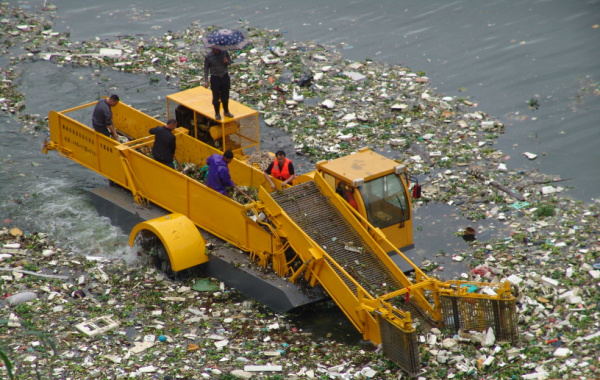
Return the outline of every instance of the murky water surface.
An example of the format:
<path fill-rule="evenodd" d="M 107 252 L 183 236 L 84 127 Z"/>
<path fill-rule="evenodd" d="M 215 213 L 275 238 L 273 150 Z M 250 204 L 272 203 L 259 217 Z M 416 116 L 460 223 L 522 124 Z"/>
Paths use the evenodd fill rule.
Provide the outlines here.
<path fill-rule="evenodd" d="M 510 167 L 536 168 L 571 179 L 566 185 L 574 187 L 569 193 L 583 201 L 600 196 L 600 154 L 595 146 L 600 139 L 600 130 L 597 126 L 600 109 L 600 95 L 594 91 L 600 80 L 600 55 L 599 0 L 570 1 L 554 0 L 494 1 L 462 0 L 405 1 L 385 0 L 375 2 L 368 0 L 316 0 L 294 1 L 261 0 L 252 2 L 193 0 L 162 1 L 152 0 L 126 2 L 112 0 L 102 1 L 63 0 L 59 2 L 56 29 L 70 31 L 72 39 L 113 38 L 120 35 L 149 35 L 182 28 L 194 20 L 206 25 L 236 27 L 241 19 L 255 26 L 280 29 L 289 40 L 310 40 L 337 45 L 349 59 L 372 58 L 426 72 L 439 91 L 447 95 L 473 98 L 481 108 L 506 124 L 507 132 L 496 144 L 510 156 Z M 537 153 L 540 157 L 530 162 L 521 154 L 526 151 Z M 14 1 L 24 6 L 39 7 L 39 1 Z M 529 99 L 538 99 L 539 109 L 529 109 Z"/>

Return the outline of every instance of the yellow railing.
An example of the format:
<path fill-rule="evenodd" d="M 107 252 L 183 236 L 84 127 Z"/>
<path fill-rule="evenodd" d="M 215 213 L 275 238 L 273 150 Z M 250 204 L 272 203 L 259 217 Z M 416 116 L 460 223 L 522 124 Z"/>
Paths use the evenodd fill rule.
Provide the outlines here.
<path fill-rule="evenodd" d="M 351 207 L 348 207 L 346 202 L 326 183 L 323 177 L 319 173 L 315 173 L 314 180 L 323 195 L 325 195 L 342 216 L 352 227 L 366 244 L 373 253 L 377 256 L 377 260 L 382 263 L 388 273 L 400 284 L 405 287 L 409 287 L 413 285 L 412 283 L 393 261 L 387 253 L 393 249 L 397 251 L 408 263 L 414 267 L 418 274 L 418 278 L 422 280 L 426 280 L 427 276 L 401 252 L 391 244 L 380 230 L 376 229 Z M 425 297 L 419 288 L 411 295 L 420 308 L 431 316 L 435 314 L 434 308 Z"/>
<path fill-rule="evenodd" d="M 304 276 L 311 286 L 320 284 L 358 330 L 362 333 L 364 338 L 376 343 L 380 342 L 378 323 L 373 316 L 361 307 L 360 297 L 372 298 L 364 289 L 315 242 L 296 224 L 290 219 L 276 202 L 262 187 L 259 191 L 259 197 L 278 230 L 284 231 L 287 241 L 305 264 Z M 357 290 L 357 294 L 351 290 L 344 279 L 351 283 Z"/>
<path fill-rule="evenodd" d="M 200 227 L 242 249 L 254 253 L 272 253 L 281 249 L 279 240 L 274 240 L 271 234 L 247 216 L 246 207 L 187 176 L 160 163 L 138 151 L 139 147 L 150 146 L 153 141 L 153 136 L 148 137 L 147 126 L 161 125 L 158 120 L 151 118 L 128 106 L 120 103 L 113 111 L 113 118 L 120 131 L 134 138 L 140 135 L 139 139 L 123 144 L 96 132 L 92 129 L 64 114 L 52 111 L 49 116 L 51 142 L 47 145 L 51 149 L 56 149 L 69 158 L 130 190 L 137 200 L 147 200 L 165 209 L 185 215 Z M 176 158 L 181 162 L 192 162 L 202 166 L 208 156 L 219 151 L 185 134 L 182 128 L 176 132 L 177 144 Z M 259 187 L 265 180 L 261 172 L 257 169 L 236 160 L 231 164 L 232 179 L 238 184 Z M 87 108 L 96 103 L 88 103 Z M 76 107 L 77 111 L 86 107 Z"/>

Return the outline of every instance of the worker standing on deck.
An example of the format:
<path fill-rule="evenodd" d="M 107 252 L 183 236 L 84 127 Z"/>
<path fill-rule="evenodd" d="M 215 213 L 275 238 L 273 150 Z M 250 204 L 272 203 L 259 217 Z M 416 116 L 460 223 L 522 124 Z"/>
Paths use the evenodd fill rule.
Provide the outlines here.
<path fill-rule="evenodd" d="M 233 159 L 233 154 L 231 150 L 226 150 L 223 155 L 215 154 L 209 156 L 207 160 L 208 170 L 206 185 L 222 194 L 227 195 L 228 190 L 236 187 L 230 176 L 228 165 Z"/>
<path fill-rule="evenodd" d="M 150 129 L 148 133 L 155 135 L 155 139 L 152 152 L 154 159 L 174 169 L 173 161 L 176 148 L 176 139 L 172 132 L 177 126 L 177 121 L 174 119 L 169 119 L 165 126 L 158 126 Z"/>
<path fill-rule="evenodd" d="M 275 160 L 271 163 L 263 173 L 265 177 L 270 184 L 273 189 L 275 189 L 275 185 L 271 178 L 271 176 L 282 181 L 282 186 L 287 184 L 291 184 L 294 178 L 296 177 L 292 160 L 288 159 L 284 151 L 281 150 L 276 152 L 276 156 Z"/>
<path fill-rule="evenodd" d="M 112 117 L 112 112 L 111 108 L 115 106 L 119 103 L 120 99 L 118 95 L 114 94 L 107 99 L 103 99 L 98 101 L 93 111 L 92 120 L 92 125 L 95 131 L 103 134 L 108 137 L 112 137 L 116 140 L 118 140 L 116 129 L 113 124 Z"/>
<path fill-rule="evenodd" d="M 228 67 L 231 62 L 230 54 L 226 51 L 215 48 L 211 48 L 211 50 L 206 56 L 204 62 L 204 76 L 206 87 L 210 87 L 213 97 L 212 102 L 215 112 L 215 120 L 221 120 L 220 109 L 220 103 L 222 103 L 225 116 L 230 118 L 234 116 L 229 111 L 229 102 L 230 78 L 228 72 Z M 209 74 L 210 76 L 210 83 L 209 80 Z"/>

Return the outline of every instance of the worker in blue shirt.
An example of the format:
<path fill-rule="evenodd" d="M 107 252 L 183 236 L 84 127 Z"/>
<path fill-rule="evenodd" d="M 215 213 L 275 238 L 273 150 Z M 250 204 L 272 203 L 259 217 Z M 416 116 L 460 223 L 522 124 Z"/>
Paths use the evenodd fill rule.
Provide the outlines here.
<path fill-rule="evenodd" d="M 208 157 L 207 162 L 208 168 L 208 172 L 206 180 L 206 185 L 222 194 L 227 195 L 229 190 L 236 187 L 230 176 L 228 165 L 233 159 L 233 152 L 230 150 L 226 150 L 223 155 L 218 154 L 214 154 Z"/>

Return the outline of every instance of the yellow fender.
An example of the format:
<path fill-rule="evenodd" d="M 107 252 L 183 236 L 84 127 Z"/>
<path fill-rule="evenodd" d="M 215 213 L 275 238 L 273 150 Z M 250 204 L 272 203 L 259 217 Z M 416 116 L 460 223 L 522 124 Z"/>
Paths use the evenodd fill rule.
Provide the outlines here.
<path fill-rule="evenodd" d="M 174 213 L 139 223 L 131 230 L 129 237 L 129 245 L 133 246 L 137 235 L 143 230 L 147 230 L 153 233 L 159 238 L 166 250 L 169 258 L 172 271 L 177 272 L 204 263 L 208 262 L 208 257 L 205 252 L 205 241 L 194 223 L 184 215 L 177 213 Z"/>

